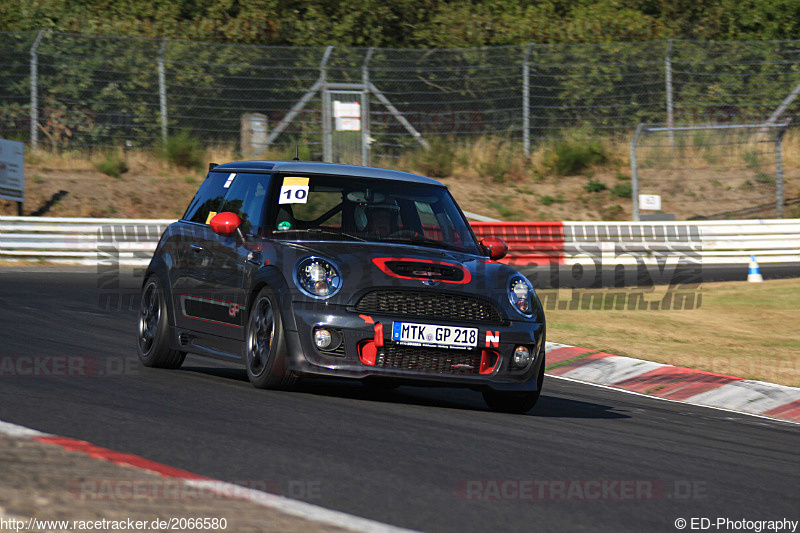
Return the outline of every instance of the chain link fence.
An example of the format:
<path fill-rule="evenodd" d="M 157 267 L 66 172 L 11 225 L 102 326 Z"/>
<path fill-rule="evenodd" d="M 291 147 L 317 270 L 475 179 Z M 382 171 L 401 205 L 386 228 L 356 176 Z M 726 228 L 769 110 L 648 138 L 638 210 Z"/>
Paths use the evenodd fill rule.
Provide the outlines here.
<path fill-rule="evenodd" d="M 784 174 L 782 152 L 782 142 L 788 123 L 772 124 L 689 125 L 680 124 L 672 126 L 640 124 L 631 141 L 631 163 L 633 182 L 633 194 L 634 220 L 648 219 L 661 213 L 668 213 L 681 219 L 696 220 L 711 218 L 782 218 L 784 205 Z M 639 194 L 647 195 L 642 206 Z"/>
<path fill-rule="evenodd" d="M 360 108 L 360 133 L 349 134 L 348 145 L 361 142 L 363 163 L 374 157 L 395 157 L 428 145 L 439 136 L 464 142 L 484 136 L 500 137 L 525 154 L 567 132 L 630 139 L 638 123 L 702 123 L 761 122 L 769 119 L 783 103 L 782 123 L 797 111 L 788 97 L 800 82 L 800 41 L 762 42 L 720 42 L 666 41 L 578 45 L 532 44 L 505 47 L 437 50 L 293 47 L 278 47 L 153 39 L 91 37 L 45 31 L 4 33 L 0 42 L 0 136 L 38 146 L 62 148 L 154 147 L 184 130 L 206 143 L 228 145 L 239 151 L 260 154 L 268 147 L 291 158 L 298 144 L 314 160 L 335 160 L 332 132 L 337 131 L 336 91 L 347 91 Z M 255 113 L 264 117 L 267 130 L 247 147 L 242 146 L 242 116 Z"/>

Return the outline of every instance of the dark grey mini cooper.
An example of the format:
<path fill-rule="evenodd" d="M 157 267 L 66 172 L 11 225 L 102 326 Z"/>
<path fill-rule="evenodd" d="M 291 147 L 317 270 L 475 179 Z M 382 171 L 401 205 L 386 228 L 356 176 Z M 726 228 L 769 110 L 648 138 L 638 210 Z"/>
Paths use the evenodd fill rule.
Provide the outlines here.
<path fill-rule="evenodd" d="M 533 407 L 539 397 L 544 376 L 545 316 L 532 284 L 513 268 L 498 262 L 508 251 L 503 240 L 488 237 L 479 243 L 446 186 L 435 180 L 407 173 L 364 167 L 302 162 L 246 161 L 213 166 L 181 219 L 167 228 L 146 271 L 138 329 L 139 358 L 146 366 L 178 368 L 188 352 L 242 362 L 253 385 L 262 388 L 289 388 L 300 376 L 334 376 L 381 384 L 459 386 L 481 391 L 489 407 L 500 411 L 523 412 Z"/>

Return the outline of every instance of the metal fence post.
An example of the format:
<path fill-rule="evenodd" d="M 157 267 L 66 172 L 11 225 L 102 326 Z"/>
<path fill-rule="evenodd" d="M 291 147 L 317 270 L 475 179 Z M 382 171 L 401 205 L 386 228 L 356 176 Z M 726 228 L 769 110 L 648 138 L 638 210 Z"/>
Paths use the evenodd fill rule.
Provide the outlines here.
<path fill-rule="evenodd" d="M 784 204 L 784 180 L 783 169 L 782 146 L 783 137 L 786 131 L 786 126 L 777 131 L 776 138 L 776 218 L 780 219 L 783 218 Z"/>
<path fill-rule="evenodd" d="M 361 137 L 362 143 L 362 166 L 370 166 L 370 147 L 371 141 L 369 103 L 370 94 L 369 89 L 369 63 L 374 52 L 374 46 L 367 51 L 362 67 L 362 80 L 363 86 L 361 112 L 361 121 L 362 133 Z"/>
<path fill-rule="evenodd" d="M 30 51 L 30 66 L 31 78 L 30 85 L 31 113 L 30 117 L 31 121 L 30 139 L 31 149 L 36 150 L 38 146 L 38 124 L 39 120 L 38 113 L 38 60 L 37 49 L 46 30 L 40 30 L 35 39 Z"/>
<path fill-rule="evenodd" d="M 163 39 L 159 50 L 158 65 L 159 93 L 161 124 L 161 133 L 163 145 L 166 145 L 168 138 L 168 119 L 167 110 L 166 87 L 166 82 L 164 58 L 168 39 Z"/>
<path fill-rule="evenodd" d="M 335 47 L 329 45 L 324 54 L 320 67 L 320 74 L 322 95 L 323 147 L 323 162 L 333 162 L 331 121 L 331 108 L 330 95 L 328 90 L 327 71 L 327 63 L 330 55 Z"/>
<path fill-rule="evenodd" d="M 671 58 L 673 47 L 673 39 L 669 39 L 665 59 L 665 73 L 666 95 L 666 124 L 668 128 L 674 127 L 673 89 L 672 78 Z M 674 133 L 670 130 L 669 135 L 670 146 L 674 146 Z"/>
<path fill-rule="evenodd" d="M 523 146 L 525 157 L 530 157 L 530 78 L 529 56 L 533 43 L 526 45 L 523 60 L 523 65 L 522 72 L 523 78 L 522 93 L 523 91 L 522 100 L 523 132 Z"/>
<path fill-rule="evenodd" d="M 638 194 L 638 174 L 636 154 L 636 148 L 638 141 L 638 139 L 645 124 L 638 124 L 631 142 L 630 149 L 631 170 L 632 180 L 632 195 L 633 217 L 633 221 L 640 221 L 639 203 Z"/>

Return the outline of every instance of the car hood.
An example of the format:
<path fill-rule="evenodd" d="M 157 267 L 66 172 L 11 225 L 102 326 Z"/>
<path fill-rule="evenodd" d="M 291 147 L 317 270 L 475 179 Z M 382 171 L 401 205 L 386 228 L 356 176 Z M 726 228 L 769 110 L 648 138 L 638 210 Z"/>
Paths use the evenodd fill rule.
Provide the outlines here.
<path fill-rule="evenodd" d="M 355 295 L 374 288 L 407 288 L 423 290 L 440 290 L 474 294 L 493 301 L 502 306 L 503 301 L 507 301 L 507 289 L 509 277 L 521 275 L 513 268 L 485 257 L 451 250 L 412 245 L 357 242 L 296 242 L 274 241 L 276 245 L 276 251 L 280 257 L 274 264 L 282 269 L 287 280 L 291 279 L 297 262 L 309 256 L 316 256 L 332 262 L 340 272 L 342 279 L 342 290 L 327 302 L 348 305 Z"/>

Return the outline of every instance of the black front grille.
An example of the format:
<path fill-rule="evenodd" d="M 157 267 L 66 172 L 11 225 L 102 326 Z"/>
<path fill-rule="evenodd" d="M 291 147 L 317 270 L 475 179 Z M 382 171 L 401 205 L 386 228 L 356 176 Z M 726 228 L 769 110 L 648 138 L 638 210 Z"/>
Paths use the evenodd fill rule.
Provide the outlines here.
<path fill-rule="evenodd" d="M 378 314 L 431 319 L 477 322 L 502 323 L 503 318 L 496 306 L 489 302 L 475 297 L 431 291 L 375 290 L 364 295 L 354 307 L 359 313 Z"/>
<path fill-rule="evenodd" d="M 326 350 L 320 349 L 320 352 L 326 355 L 342 356 L 341 357 L 345 356 L 345 346 L 343 341 L 335 348 Z"/>
<path fill-rule="evenodd" d="M 405 370 L 435 374 L 473 375 L 479 373 L 481 358 L 481 352 L 417 347 L 399 345 L 391 343 L 378 350 L 375 366 L 395 370 Z"/>

